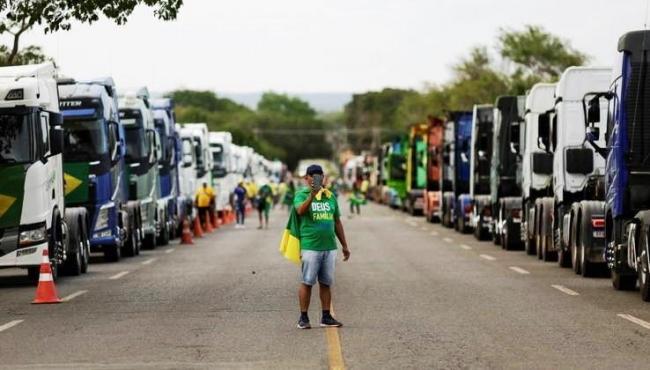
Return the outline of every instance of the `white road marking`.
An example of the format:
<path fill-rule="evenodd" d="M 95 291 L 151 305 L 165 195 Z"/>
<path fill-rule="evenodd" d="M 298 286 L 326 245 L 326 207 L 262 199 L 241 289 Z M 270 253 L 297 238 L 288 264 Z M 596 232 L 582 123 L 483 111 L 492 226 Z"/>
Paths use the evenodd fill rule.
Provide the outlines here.
<path fill-rule="evenodd" d="M 492 261 L 496 260 L 496 258 L 492 256 L 485 254 L 481 254 L 480 257 L 487 260 Z"/>
<path fill-rule="evenodd" d="M 158 259 L 156 258 L 151 258 L 147 260 L 142 262 L 141 264 L 144 265 L 148 265 L 152 263 L 156 260 Z"/>
<path fill-rule="evenodd" d="M 80 290 L 61 299 L 62 302 L 66 302 L 71 300 L 88 292 L 87 290 Z"/>
<path fill-rule="evenodd" d="M 617 314 L 617 316 L 627 320 L 643 327 L 647 329 L 650 329 L 650 323 L 648 322 L 628 314 Z"/>
<path fill-rule="evenodd" d="M 175 251 L 175 249 L 169 249 L 164 252 L 167 254 L 171 253 Z"/>
<path fill-rule="evenodd" d="M 440 234 L 436 231 L 433 231 L 429 234 L 433 236 L 437 236 Z"/>
<path fill-rule="evenodd" d="M 461 244 L 460 247 L 465 250 L 470 250 L 472 249 L 469 245 L 463 244 Z"/>
<path fill-rule="evenodd" d="M 14 320 L 0 326 L 0 332 L 4 331 L 13 327 L 23 322 L 25 320 Z"/>
<path fill-rule="evenodd" d="M 119 279 L 128 274 L 129 274 L 129 271 L 123 271 L 119 273 L 108 278 L 111 280 L 115 280 Z"/>
<path fill-rule="evenodd" d="M 580 294 L 577 292 L 572 290 L 561 285 L 550 285 L 554 288 L 568 295 L 573 296 L 577 296 Z"/>
<path fill-rule="evenodd" d="M 511 266 L 508 268 L 520 274 L 530 274 L 530 272 L 526 270 L 516 266 Z"/>
<path fill-rule="evenodd" d="M 453 243 L 453 239 L 448 237 L 445 237 L 443 240 L 448 243 Z"/>

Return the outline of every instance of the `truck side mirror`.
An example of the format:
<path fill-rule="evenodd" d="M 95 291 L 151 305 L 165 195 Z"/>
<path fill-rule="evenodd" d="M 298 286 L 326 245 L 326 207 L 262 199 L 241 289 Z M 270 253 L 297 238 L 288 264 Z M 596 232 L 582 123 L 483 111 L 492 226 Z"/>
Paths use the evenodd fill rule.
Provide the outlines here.
<path fill-rule="evenodd" d="M 587 119 L 588 123 L 592 124 L 600 122 L 600 105 L 599 103 L 600 97 L 601 96 L 597 95 L 596 96 L 592 98 L 589 102 L 588 106 L 588 110 Z"/>
<path fill-rule="evenodd" d="M 538 148 L 548 152 L 550 147 L 550 126 L 549 117 L 548 113 L 538 115 Z"/>
<path fill-rule="evenodd" d="M 61 125 L 50 127 L 50 134 L 49 132 L 50 140 L 50 151 L 51 155 L 57 155 L 63 153 L 64 143 L 64 131 Z"/>

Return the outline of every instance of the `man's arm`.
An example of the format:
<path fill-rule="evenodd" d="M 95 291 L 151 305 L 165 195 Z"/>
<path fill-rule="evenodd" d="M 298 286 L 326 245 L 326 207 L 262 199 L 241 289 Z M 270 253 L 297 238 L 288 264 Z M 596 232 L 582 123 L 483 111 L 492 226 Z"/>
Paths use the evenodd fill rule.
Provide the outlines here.
<path fill-rule="evenodd" d="M 344 256 L 343 260 L 346 261 L 350 258 L 350 253 L 345 236 L 344 229 L 339 217 L 335 218 L 335 231 L 336 235 L 342 246 L 342 251 Z"/>
<path fill-rule="evenodd" d="M 312 191 L 304 202 L 297 207 L 296 208 L 297 213 L 300 217 L 307 213 L 312 202 L 315 196 L 316 192 Z"/>

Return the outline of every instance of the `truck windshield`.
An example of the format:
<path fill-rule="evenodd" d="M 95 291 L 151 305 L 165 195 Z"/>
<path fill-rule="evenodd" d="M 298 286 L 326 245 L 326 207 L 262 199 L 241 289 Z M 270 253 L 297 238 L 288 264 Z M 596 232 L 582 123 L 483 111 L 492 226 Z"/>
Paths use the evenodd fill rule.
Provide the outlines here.
<path fill-rule="evenodd" d="M 390 178 L 393 180 L 404 180 L 406 176 L 405 163 L 406 165 L 406 157 L 397 155 L 392 155 L 389 162 L 390 168 Z"/>
<path fill-rule="evenodd" d="M 36 160 L 36 156 L 33 135 L 32 131 L 35 129 L 34 124 L 36 118 L 35 114 L 11 114 L 0 112 L 0 164 L 17 163 L 31 163 Z"/>
<path fill-rule="evenodd" d="M 169 166 L 172 161 L 172 148 L 169 147 L 173 144 L 168 138 L 167 133 L 165 129 L 165 125 L 164 120 L 160 119 L 155 119 L 155 125 L 156 129 L 160 137 L 160 142 L 162 143 L 161 148 L 162 164 L 165 166 Z"/>
<path fill-rule="evenodd" d="M 147 157 L 145 130 L 141 127 L 133 126 L 127 126 L 125 130 L 126 144 L 126 160 L 130 163 L 143 160 Z"/>
<path fill-rule="evenodd" d="M 204 163 L 202 150 L 202 146 L 199 138 L 198 137 L 194 137 L 194 144 L 195 154 L 197 162 L 197 168 L 204 168 Z"/>
<path fill-rule="evenodd" d="M 220 144 L 210 144 L 213 157 L 213 162 L 214 162 L 216 166 L 221 166 L 223 165 L 222 160 L 223 162 L 223 146 Z"/>
<path fill-rule="evenodd" d="M 92 161 L 99 160 L 108 153 L 108 139 L 107 128 L 103 120 L 91 119 L 68 119 L 66 118 L 64 122 L 64 157 L 66 161 Z"/>

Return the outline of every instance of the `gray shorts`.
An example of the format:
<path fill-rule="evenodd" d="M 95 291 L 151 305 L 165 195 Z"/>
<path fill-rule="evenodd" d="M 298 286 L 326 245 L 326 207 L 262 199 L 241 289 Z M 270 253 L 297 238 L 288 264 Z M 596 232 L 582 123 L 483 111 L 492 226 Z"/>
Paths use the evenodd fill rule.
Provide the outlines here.
<path fill-rule="evenodd" d="M 334 282 L 335 263 L 337 254 L 337 250 L 322 251 L 302 250 L 301 252 L 302 268 L 302 282 L 307 285 L 311 286 L 315 285 L 317 281 L 322 284 L 329 286 L 331 286 Z"/>

